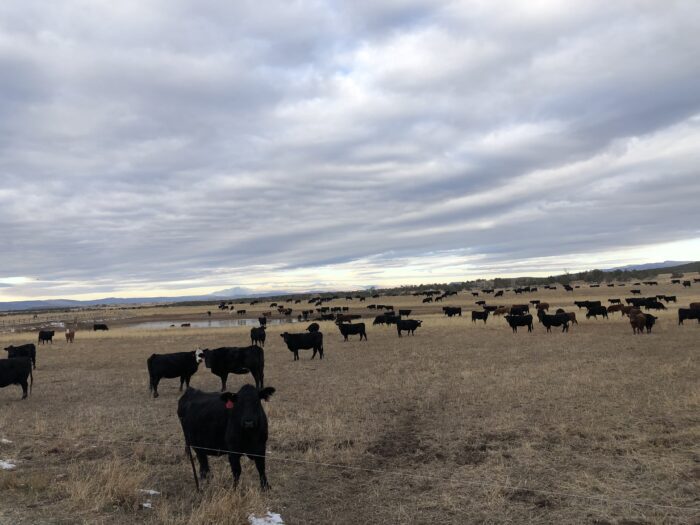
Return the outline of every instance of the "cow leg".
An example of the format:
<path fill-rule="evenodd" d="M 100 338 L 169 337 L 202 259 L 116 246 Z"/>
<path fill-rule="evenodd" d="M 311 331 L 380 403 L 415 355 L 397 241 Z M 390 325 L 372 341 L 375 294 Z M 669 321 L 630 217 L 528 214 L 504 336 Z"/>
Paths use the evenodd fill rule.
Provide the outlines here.
<path fill-rule="evenodd" d="M 234 485 L 237 486 L 239 482 L 242 470 L 240 460 L 241 457 L 240 454 L 229 454 L 229 461 L 231 468 L 234 481 Z"/>
<path fill-rule="evenodd" d="M 320 359 L 323 359 L 323 349 L 322 347 L 318 350 Z"/>
<path fill-rule="evenodd" d="M 209 477 L 210 470 L 209 469 L 208 458 L 205 452 L 195 448 L 195 452 L 200 466 L 200 479 L 204 480 Z"/>
<path fill-rule="evenodd" d="M 179 392 L 182 392 L 184 383 L 185 381 L 185 376 L 180 376 L 180 381 Z"/>
<path fill-rule="evenodd" d="M 151 382 L 153 391 L 153 397 L 155 398 L 159 397 L 158 390 L 157 390 L 160 378 L 155 377 L 157 378 L 151 378 Z"/>
<path fill-rule="evenodd" d="M 23 393 L 21 400 L 22 399 L 26 399 L 28 395 L 28 384 L 26 378 L 19 383 L 22 389 Z"/>
<path fill-rule="evenodd" d="M 271 488 L 266 477 L 265 468 L 265 457 L 257 457 L 257 455 L 254 459 L 257 470 L 260 478 L 260 482 L 261 490 L 265 491 Z"/>
<path fill-rule="evenodd" d="M 221 388 L 221 392 L 224 392 L 226 388 L 227 379 L 228 373 L 223 374 L 225 375 L 220 376 L 221 380 L 221 384 L 222 384 Z"/>
<path fill-rule="evenodd" d="M 185 379 L 185 383 L 188 389 L 190 386 L 190 384 L 191 376 L 186 376 Z"/>

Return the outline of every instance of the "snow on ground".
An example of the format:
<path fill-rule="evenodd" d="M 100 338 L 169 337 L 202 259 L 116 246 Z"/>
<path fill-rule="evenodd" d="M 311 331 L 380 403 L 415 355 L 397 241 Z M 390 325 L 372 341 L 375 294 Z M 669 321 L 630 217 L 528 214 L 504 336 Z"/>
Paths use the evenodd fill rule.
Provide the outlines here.
<path fill-rule="evenodd" d="M 160 492 L 157 491 L 152 489 L 138 489 L 139 492 L 149 495 L 160 495 Z"/>
<path fill-rule="evenodd" d="M 261 517 L 257 517 L 251 514 L 248 518 L 250 525 L 284 525 L 283 521 L 280 514 L 274 513 L 268 511 L 266 515 Z"/>
<path fill-rule="evenodd" d="M 12 441 L 5 438 L 0 438 L 0 443 L 3 444 L 9 444 L 13 443 Z"/>
<path fill-rule="evenodd" d="M 11 461 L 13 460 L 0 460 L 0 470 L 12 470 L 16 468 L 16 465 Z"/>

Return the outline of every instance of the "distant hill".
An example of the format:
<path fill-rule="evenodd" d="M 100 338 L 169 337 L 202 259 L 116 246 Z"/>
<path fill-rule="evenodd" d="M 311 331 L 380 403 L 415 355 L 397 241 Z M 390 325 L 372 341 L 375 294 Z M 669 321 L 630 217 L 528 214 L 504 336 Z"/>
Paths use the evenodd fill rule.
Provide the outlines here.
<path fill-rule="evenodd" d="M 603 270 L 605 272 L 620 270 L 627 271 L 635 270 L 637 271 L 641 270 L 664 269 L 666 268 L 684 265 L 693 263 L 692 261 L 666 261 L 662 262 L 641 264 L 635 264 L 617 267 Z"/>

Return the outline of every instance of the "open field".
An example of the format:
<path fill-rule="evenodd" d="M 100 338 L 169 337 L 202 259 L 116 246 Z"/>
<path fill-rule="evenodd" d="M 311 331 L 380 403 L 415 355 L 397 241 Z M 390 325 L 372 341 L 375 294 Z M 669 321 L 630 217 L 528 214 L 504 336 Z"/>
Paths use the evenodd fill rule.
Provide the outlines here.
<path fill-rule="evenodd" d="M 371 301 L 415 310 L 411 317 L 425 321 L 414 337 L 397 338 L 395 327 L 368 326 L 368 342 L 345 342 L 331 322 L 322 322 L 326 359 L 311 361 L 307 350 L 296 363 L 278 335 L 284 330 L 302 330 L 306 324 L 271 326 L 267 334 L 265 382 L 278 390 L 265 408 L 269 418 L 268 475 L 273 491 L 260 495 L 253 463 L 245 459 L 241 488 L 233 492 L 227 460 L 212 458 L 214 477 L 201 495 L 195 493 L 176 414 L 178 380 L 163 380 L 158 400 L 149 399 L 145 361 L 149 354 L 249 344 L 249 328 L 134 330 L 119 322 L 107 332 L 78 331 L 75 345 L 67 345 L 59 332 L 54 346 L 39 346 L 33 395 L 21 402 L 19 387 L 0 389 L 0 440 L 0 460 L 17 459 L 15 471 L 0 471 L 0 523 L 245 523 L 249 512 L 278 511 L 287 524 L 316 523 L 699 523 L 700 517 L 700 326 L 695 320 L 677 326 L 676 308 L 700 299 L 700 283 L 686 290 L 659 277 L 660 287 L 642 287 L 642 295 L 677 294 L 679 302 L 660 314 L 652 334 L 633 335 L 628 320 L 615 313 L 609 320 L 587 321 L 582 309 L 569 334 L 548 333 L 537 323 L 533 334 L 521 329 L 516 336 L 500 317 L 472 325 L 469 315 L 448 319 L 439 314 L 442 305 L 473 307 L 475 298 L 465 292 L 435 305 L 422 305 L 417 297 L 382 297 Z M 521 303 L 536 298 L 578 313 L 572 300 L 630 297 L 630 283 L 624 288 L 582 288 L 571 294 L 560 289 L 487 300 L 491 304 Z M 211 306 L 135 310 L 140 319 L 199 319 Z M 220 381 L 202 366 L 191 382 L 197 389 L 216 390 Z M 34 341 L 35 334 L 0 334 L 1 345 Z M 230 376 L 229 389 L 252 382 L 251 376 Z M 246 309 L 253 316 L 269 309 L 269 301 Z M 155 489 L 162 495 L 146 496 L 137 489 Z M 330 306 L 360 304 L 339 300 Z M 153 509 L 140 508 L 150 498 Z"/>

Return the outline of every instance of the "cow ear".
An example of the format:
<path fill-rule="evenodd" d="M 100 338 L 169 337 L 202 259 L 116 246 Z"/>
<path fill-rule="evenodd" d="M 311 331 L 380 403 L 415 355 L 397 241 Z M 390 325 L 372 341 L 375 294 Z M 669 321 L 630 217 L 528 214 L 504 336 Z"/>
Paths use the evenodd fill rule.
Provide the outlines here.
<path fill-rule="evenodd" d="M 265 388 L 259 392 L 259 398 L 262 400 L 269 401 L 269 398 L 273 395 L 276 390 L 274 387 L 267 387 Z"/>

